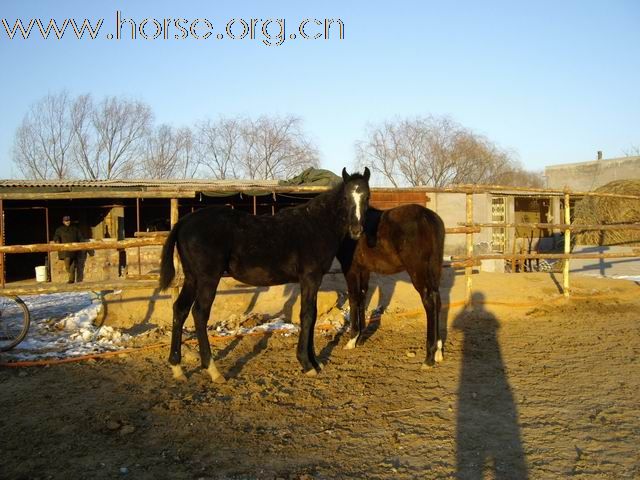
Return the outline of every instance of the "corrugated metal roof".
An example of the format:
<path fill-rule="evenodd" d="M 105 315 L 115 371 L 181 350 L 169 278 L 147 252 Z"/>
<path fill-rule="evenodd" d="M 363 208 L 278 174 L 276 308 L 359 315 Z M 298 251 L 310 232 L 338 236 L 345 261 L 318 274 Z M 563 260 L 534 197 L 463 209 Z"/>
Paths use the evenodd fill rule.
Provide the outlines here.
<path fill-rule="evenodd" d="M 3 179 L 0 182 L 0 187 L 9 188 L 65 188 L 78 187 L 101 188 L 157 188 L 168 189 L 181 188 L 214 189 L 221 186 L 226 188 L 233 187 L 249 188 L 253 187 L 260 188 L 267 188 L 279 185 L 277 180 L 216 180 L 194 179 L 150 180 L 145 179 L 109 180 L 28 180 Z"/>
<path fill-rule="evenodd" d="M 83 198 L 113 197 L 124 198 L 192 198 L 198 193 L 217 196 L 219 194 L 226 196 L 241 193 L 249 195 L 265 195 L 273 192 L 304 193 L 316 193 L 324 190 L 328 187 L 300 185 L 279 185 L 278 180 L 216 180 L 194 179 L 151 180 L 143 179 L 109 180 L 22 180 L 2 179 L 0 183 L 0 199 L 31 200 L 37 197 L 56 199 L 66 198 L 70 199 Z"/>

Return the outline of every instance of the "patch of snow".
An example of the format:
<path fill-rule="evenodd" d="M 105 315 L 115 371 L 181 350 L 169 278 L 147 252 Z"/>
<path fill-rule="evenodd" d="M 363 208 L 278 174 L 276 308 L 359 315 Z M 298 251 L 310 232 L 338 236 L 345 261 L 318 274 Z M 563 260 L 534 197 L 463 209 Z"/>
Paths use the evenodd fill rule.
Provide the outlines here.
<path fill-rule="evenodd" d="M 102 308 L 100 298 L 92 292 L 71 292 L 67 293 L 46 294 L 21 297 L 29 309 L 31 317 L 31 325 L 25 340 L 12 350 L 1 354 L 3 361 L 28 361 L 64 358 L 125 349 L 132 343 L 133 336 L 123 333 L 118 329 L 105 325 L 97 327 L 94 323 Z M 259 332 L 281 332 L 286 336 L 299 333 L 299 327 L 288 322 L 282 317 L 275 318 L 250 328 L 240 326 L 244 318 L 234 317 L 219 323 L 215 328 L 215 334 L 221 336 L 244 335 Z"/>
<path fill-rule="evenodd" d="M 94 294 L 89 292 L 72 292 L 68 293 L 46 294 L 21 297 L 27 306 L 31 316 L 31 325 L 25 340 L 12 350 L 2 354 L 3 358 L 13 361 L 71 357 L 122 349 L 130 339 L 129 335 L 123 334 L 118 330 L 108 326 L 95 327 L 94 322 L 102 307 L 100 299 Z"/>

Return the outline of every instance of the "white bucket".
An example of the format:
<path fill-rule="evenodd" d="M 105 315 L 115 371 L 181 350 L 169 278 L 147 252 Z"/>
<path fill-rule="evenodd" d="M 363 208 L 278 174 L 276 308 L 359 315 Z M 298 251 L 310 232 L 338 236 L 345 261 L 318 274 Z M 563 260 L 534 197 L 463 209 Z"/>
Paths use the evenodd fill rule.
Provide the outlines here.
<path fill-rule="evenodd" d="M 39 282 L 46 282 L 47 280 L 47 270 L 46 266 L 36 266 L 35 269 L 36 277 L 36 281 Z"/>

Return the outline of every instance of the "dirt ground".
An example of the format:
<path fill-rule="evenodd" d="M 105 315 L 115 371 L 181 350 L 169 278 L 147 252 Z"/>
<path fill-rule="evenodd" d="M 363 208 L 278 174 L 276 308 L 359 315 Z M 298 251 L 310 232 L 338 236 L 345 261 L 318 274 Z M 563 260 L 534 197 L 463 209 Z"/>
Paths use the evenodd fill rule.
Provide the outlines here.
<path fill-rule="evenodd" d="M 172 380 L 166 360 L 168 347 L 151 348 L 104 359 L 44 367 L 0 368 L 0 477 L 8 479 L 315 479 L 559 478 L 600 479 L 640 478 L 640 286 L 630 281 L 574 277 L 572 301 L 564 301 L 558 291 L 557 280 L 548 274 L 484 274 L 474 277 L 474 307 L 448 307 L 445 361 L 429 371 L 420 369 L 424 356 L 424 320 L 410 304 L 418 299 L 406 281 L 397 281 L 386 314 L 369 325 L 367 341 L 356 350 L 342 350 L 349 336 L 339 331 L 316 331 L 316 349 L 326 368 L 315 379 L 302 376 L 295 358 L 296 337 L 273 334 L 232 338 L 214 343 L 218 365 L 229 381 L 214 385 L 199 367 L 196 349 L 190 344 L 185 347 L 184 366 L 190 381 L 179 385 Z M 463 278 L 450 278 L 442 290 L 447 303 L 463 299 Z M 166 331 L 160 328 L 147 338 L 149 342 L 167 341 Z"/>

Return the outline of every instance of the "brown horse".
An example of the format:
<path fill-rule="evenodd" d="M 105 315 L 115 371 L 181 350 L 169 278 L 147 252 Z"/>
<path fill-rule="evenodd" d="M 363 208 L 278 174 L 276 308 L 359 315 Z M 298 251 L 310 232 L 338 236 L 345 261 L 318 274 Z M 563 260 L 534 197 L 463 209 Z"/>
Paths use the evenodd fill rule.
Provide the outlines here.
<path fill-rule="evenodd" d="M 431 366 L 443 359 L 443 344 L 440 337 L 439 322 L 441 303 L 439 288 L 442 269 L 445 229 L 442 219 L 434 212 L 419 205 L 411 204 L 397 207 L 387 210 L 380 210 L 370 207 L 367 211 L 364 228 L 365 235 L 361 236 L 359 240 L 345 239 L 337 255 L 347 282 L 350 307 L 351 338 L 345 348 L 354 348 L 365 326 L 366 295 L 368 288 L 370 272 L 385 274 L 392 274 L 404 271 L 408 273 L 415 288 L 420 295 L 427 316 L 427 351 L 424 366 Z"/>

